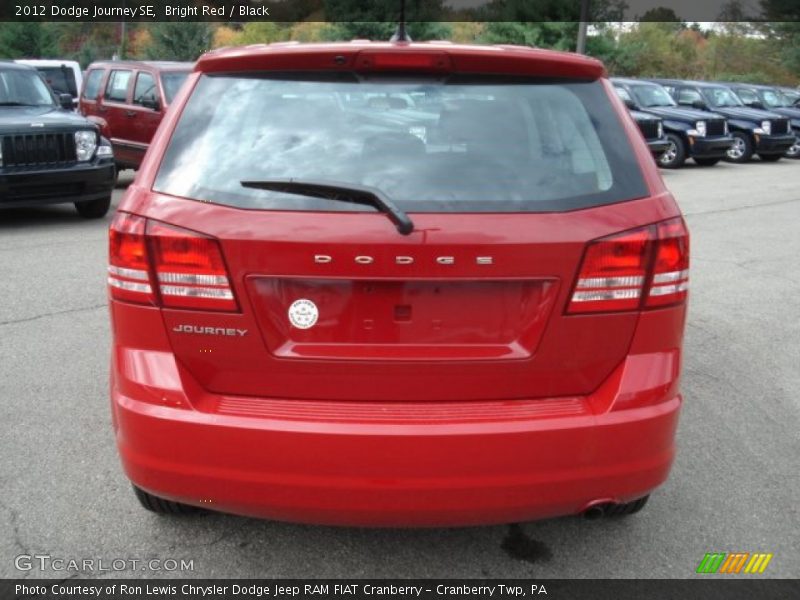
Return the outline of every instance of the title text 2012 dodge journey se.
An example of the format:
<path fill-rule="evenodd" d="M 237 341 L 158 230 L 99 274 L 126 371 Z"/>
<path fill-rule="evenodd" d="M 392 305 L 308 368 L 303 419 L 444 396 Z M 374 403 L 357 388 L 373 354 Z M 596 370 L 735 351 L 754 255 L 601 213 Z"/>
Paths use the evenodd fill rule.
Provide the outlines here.
<path fill-rule="evenodd" d="M 213 52 L 201 58 L 162 125 L 110 228 L 109 286 L 113 336 L 111 397 L 117 442 L 124 468 L 145 508 L 176 514 L 196 507 L 309 523 L 380 525 L 443 525 L 509 522 L 567 514 L 634 513 L 669 475 L 681 398 L 678 386 L 688 281 L 688 235 L 678 207 L 664 186 L 646 144 L 597 60 L 528 48 L 361 42 L 329 45 L 274 45 Z"/>

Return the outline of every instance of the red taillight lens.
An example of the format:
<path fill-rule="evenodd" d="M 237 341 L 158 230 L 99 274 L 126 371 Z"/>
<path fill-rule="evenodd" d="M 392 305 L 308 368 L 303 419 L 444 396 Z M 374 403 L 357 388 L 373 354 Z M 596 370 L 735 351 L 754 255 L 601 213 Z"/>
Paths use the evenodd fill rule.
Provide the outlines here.
<path fill-rule="evenodd" d="M 116 299 L 147 304 L 156 304 L 150 280 L 145 239 L 145 219 L 125 213 L 117 213 L 112 222 L 109 232 L 109 255 L 108 280 L 111 296 Z"/>
<path fill-rule="evenodd" d="M 600 239 L 590 243 L 585 253 L 577 281 L 568 308 L 568 313 L 584 313 L 589 312 L 631 310 L 639 307 L 642 290 L 646 277 L 648 255 L 651 242 L 651 227 L 645 227 Z"/>
<path fill-rule="evenodd" d="M 159 305 L 152 286 L 157 286 L 160 303 L 163 307 L 228 311 L 238 310 L 218 241 L 198 233 L 125 213 L 118 213 L 110 228 L 110 260 L 108 280 L 113 298 L 133 302 Z"/>
<path fill-rule="evenodd" d="M 679 217 L 652 225 L 614 235 L 590 242 L 586 250 L 567 310 L 571 314 L 580 313 L 636 310 L 643 306 L 655 308 L 685 302 L 688 288 L 689 262 L 689 236 L 683 220 Z"/>
<path fill-rule="evenodd" d="M 689 234 L 681 217 L 657 223 L 658 241 L 654 263 L 652 281 L 646 301 L 646 306 L 653 307 L 669 305 L 684 301 L 688 291 L 689 263 Z"/>
<path fill-rule="evenodd" d="M 153 264 L 162 302 L 165 307 L 205 309 L 227 311 L 236 311 L 237 307 L 229 281 L 219 244 L 215 239 L 177 227 L 153 221 L 148 221 L 146 232 L 153 258 Z"/>
<path fill-rule="evenodd" d="M 386 71 L 425 71 L 442 72 L 452 70 L 452 63 L 449 56 L 445 53 L 440 51 L 414 52 L 404 51 L 392 51 L 388 52 L 378 51 L 361 51 L 358 56 L 356 62 L 356 70 Z"/>

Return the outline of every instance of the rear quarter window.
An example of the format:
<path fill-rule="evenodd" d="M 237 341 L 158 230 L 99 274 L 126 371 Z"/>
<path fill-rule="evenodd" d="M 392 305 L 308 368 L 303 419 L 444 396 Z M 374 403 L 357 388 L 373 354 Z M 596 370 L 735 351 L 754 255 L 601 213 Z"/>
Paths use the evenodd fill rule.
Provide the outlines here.
<path fill-rule="evenodd" d="M 102 80 L 104 72 L 101 68 L 89 71 L 84 85 L 83 98 L 90 100 L 96 100 L 100 92 Z"/>
<path fill-rule="evenodd" d="M 642 197 L 647 193 L 639 167 L 601 82 L 514 80 L 493 77 L 432 79 L 342 76 L 338 78 L 264 74 L 252 76 L 232 75 L 203 75 L 192 93 L 166 151 L 153 189 L 164 193 L 247 209 L 340 211 L 372 210 L 366 207 L 242 187 L 241 181 L 277 178 L 312 179 L 371 186 L 382 190 L 406 212 L 534 212 L 570 210 Z"/>

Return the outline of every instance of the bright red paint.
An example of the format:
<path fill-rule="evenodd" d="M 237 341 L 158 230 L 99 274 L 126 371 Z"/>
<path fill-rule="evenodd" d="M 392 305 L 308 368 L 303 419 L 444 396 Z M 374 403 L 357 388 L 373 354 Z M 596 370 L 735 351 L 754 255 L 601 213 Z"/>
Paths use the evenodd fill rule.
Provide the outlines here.
<path fill-rule="evenodd" d="M 402 237 L 382 214 L 248 211 L 153 193 L 154 176 L 185 101 L 203 71 L 306 69 L 396 68 L 406 53 L 421 68 L 550 76 L 605 77 L 601 63 L 578 56 L 530 49 L 416 44 L 275 45 L 213 52 L 202 57 L 165 119 L 119 210 L 148 220 L 118 216 L 128 234 L 112 233 L 112 265 L 136 268 L 149 261 L 149 284 L 158 289 L 154 273 L 165 258 L 156 234 L 167 235 L 173 226 L 201 241 L 193 270 L 227 277 L 236 307 L 179 308 L 152 295 L 143 301 L 112 289 L 112 410 L 117 440 L 125 471 L 136 485 L 160 497 L 235 513 L 316 523 L 379 525 L 457 525 L 516 521 L 577 513 L 596 500 L 629 501 L 649 493 L 666 479 L 674 454 L 674 436 L 681 401 L 678 386 L 686 306 L 684 291 L 660 295 L 653 307 L 648 294 L 658 274 L 681 272 L 688 267 L 688 239 L 677 205 L 664 186 L 645 141 L 607 80 L 604 85 L 649 189 L 649 197 L 571 212 L 532 214 L 413 214 L 415 232 Z M 641 301 L 574 314 L 568 308 L 584 265 L 587 278 L 606 269 L 644 278 Z M 296 297 L 311 297 L 338 316 L 307 331 L 290 327 L 282 316 Z M 640 259 L 595 257 L 596 241 L 621 235 Z M 449 305 L 449 330 L 427 329 L 412 321 L 420 313 L 439 314 Z M 174 331 L 186 325 L 246 334 L 188 335 Z M 395 263 L 396 256 L 414 255 L 413 266 Z M 314 254 L 331 255 L 332 263 L 314 264 Z M 372 264 L 356 264 L 355 256 L 373 255 Z M 488 254 L 495 260 L 490 268 L 475 261 Z M 377 51 L 388 53 L 382 64 L 368 55 Z M 455 257 L 452 265 L 435 262 L 442 255 Z M 392 321 L 376 317 L 393 309 Z"/>

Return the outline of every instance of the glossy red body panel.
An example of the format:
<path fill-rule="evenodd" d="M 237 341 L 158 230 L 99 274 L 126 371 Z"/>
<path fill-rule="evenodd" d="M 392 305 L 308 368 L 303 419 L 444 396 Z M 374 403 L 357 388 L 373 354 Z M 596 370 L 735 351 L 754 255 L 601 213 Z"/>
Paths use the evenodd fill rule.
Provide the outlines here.
<path fill-rule="evenodd" d="M 110 301 L 114 336 L 112 359 L 112 404 L 118 444 L 126 471 L 135 484 L 159 496 L 242 514 L 318 523 L 384 525 L 450 525 L 516 521 L 578 512 L 595 500 L 628 501 L 649 493 L 666 479 L 674 453 L 674 433 L 681 401 L 678 388 L 685 304 L 652 310 L 570 315 L 565 310 L 588 241 L 680 216 L 633 119 L 606 80 L 603 84 L 640 166 L 649 194 L 643 198 L 570 212 L 533 214 L 413 214 L 415 232 L 401 237 L 384 215 L 368 212 L 250 211 L 163 195 L 151 190 L 160 160 L 184 105 L 202 72 L 278 69 L 353 69 L 369 63 L 369 52 L 445 53 L 447 70 L 593 78 L 605 75 L 601 63 L 582 57 L 513 47 L 481 48 L 432 44 L 333 44 L 236 49 L 204 55 L 168 113 L 119 209 L 218 238 L 239 308 L 237 312 L 177 310 Z M 312 297 L 320 307 L 320 324 L 308 331 L 288 327 L 285 306 L 298 297 Z M 235 335 L 194 335 L 181 330 L 186 326 L 242 332 Z M 413 263 L 398 263 L 397 257 L 413 256 Z M 491 255 L 491 266 L 476 260 Z M 321 253 L 331 260 L 314 262 Z"/>

